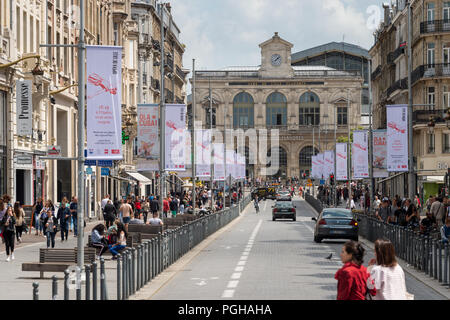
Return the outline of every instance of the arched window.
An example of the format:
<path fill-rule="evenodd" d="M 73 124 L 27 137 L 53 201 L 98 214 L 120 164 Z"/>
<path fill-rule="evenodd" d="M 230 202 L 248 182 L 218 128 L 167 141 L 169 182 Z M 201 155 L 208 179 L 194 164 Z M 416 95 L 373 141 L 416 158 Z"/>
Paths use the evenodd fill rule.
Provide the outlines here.
<path fill-rule="evenodd" d="M 234 128 L 245 127 L 254 127 L 254 101 L 251 95 L 245 92 L 241 92 L 234 97 L 233 104 L 233 122 Z"/>
<path fill-rule="evenodd" d="M 283 94 L 278 92 L 273 92 L 275 93 L 270 94 L 266 101 L 266 125 L 271 126 L 278 126 L 287 124 L 287 99 Z"/>
<path fill-rule="evenodd" d="M 287 159 L 287 153 L 284 148 L 280 147 L 278 147 L 279 164 L 279 168 L 278 172 L 274 175 L 274 177 L 278 177 L 282 176 L 286 177 L 287 171 L 287 164 L 288 166 Z M 267 152 L 268 160 L 269 161 L 270 161 L 272 148 Z M 270 166 L 275 165 L 271 163 L 270 162 L 267 166 L 269 167 Z"/>
<path fill-rule="evenodd" d="M 312 149 L 314 148 L 311 146 L 307 146 L 302 149 L 299 154 L 299 160 L 300 176 L 303 177 L 303 172 L 305 175 L 305 177 L 309 177 L 310 172 L 312 163 L 311 162 L 311 157 L 319 153 L 319 150 L 316 148 Z"/>
<path fill-rule="evenodd" d="M 320 102 L 319 98 L 315 93 L 311 92 L 306 92 L 300 97 L 299 106 L 299 125 L 320 125 Z"/>

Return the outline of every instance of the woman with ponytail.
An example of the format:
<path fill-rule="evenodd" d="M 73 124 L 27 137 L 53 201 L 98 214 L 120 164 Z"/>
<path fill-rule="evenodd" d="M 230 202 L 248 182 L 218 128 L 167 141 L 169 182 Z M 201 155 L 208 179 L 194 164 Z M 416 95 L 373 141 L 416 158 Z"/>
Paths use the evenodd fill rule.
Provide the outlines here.
<path fill-rule="evenodd" d="M 366 268 L 361 264 L 363 263 L 364 249 L 358 242 L 348 241 L 343 245 L 341 252 L 341 260 L 344 264 L 342 268 L 337 271 L 335 275 L 335 279 L 338 280 L 337 291 L 337 300 L 365 300 L 367 289 L 367 285 L 366 285 L 369 275 Z M 372 295 L 376 294 L 376 290 L 370 290 Z"/>

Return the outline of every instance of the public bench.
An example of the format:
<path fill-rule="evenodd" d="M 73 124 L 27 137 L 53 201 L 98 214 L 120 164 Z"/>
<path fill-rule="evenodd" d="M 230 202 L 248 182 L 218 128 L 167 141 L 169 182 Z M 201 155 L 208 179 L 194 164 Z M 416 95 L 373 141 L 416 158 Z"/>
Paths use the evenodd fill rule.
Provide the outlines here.
<path fill-rule="evenodd" d="M 44 278 L 44 272 L 64 272 L 68 267 L 77 263 L 77 248 L 72 248 L 68 249 L 64 248 L 39 248 L 39 262 L 32 262 L 22 263 L 22 271 L 40 271 L 40 278 Z M 84 262 L 91 263 L 95 261 L 96 252 L 95 248 L 84 247 Z"/>
<path fill-rule="evenodd" d="M 128 232 L 129 236 L 131 236 L 136 243 L 140 244 L 144 240 L 150 240 L 158 236 L 159 233 L 163 233 L 163 231 L 167 229 L 166 226 L 161 226 L 141 225 L 129 225 L 128 228 Z"/>

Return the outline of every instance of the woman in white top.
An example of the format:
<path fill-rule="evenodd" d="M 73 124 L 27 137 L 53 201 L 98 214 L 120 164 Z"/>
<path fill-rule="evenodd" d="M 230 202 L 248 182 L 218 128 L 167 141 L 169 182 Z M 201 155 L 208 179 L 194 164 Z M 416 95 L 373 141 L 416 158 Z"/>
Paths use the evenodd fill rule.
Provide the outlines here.
<path fill-rule="evenodd" d="M 394 246 L 389 240 L 381 239 L 375 240 L 375 259 L 370 260 L 368 269 L 370 276 L 367 281 L 367 285 L 369 289 L 376 289 L 376 295 L 372 297 L 375 300 L 407 300 L 407 296 L 404 272 L 396 260 Z"/>

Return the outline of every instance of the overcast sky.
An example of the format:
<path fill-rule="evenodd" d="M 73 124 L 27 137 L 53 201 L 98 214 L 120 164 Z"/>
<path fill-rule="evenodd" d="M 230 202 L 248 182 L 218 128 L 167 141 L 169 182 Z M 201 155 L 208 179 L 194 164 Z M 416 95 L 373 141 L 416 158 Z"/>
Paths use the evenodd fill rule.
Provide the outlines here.
<path fill-rule="evenodd" d="M 377 0 L 170 0 L 173 18 L 181 31 L 180 39 L 186 46 L 186 51 L 183 57 L 184 68 L 192 69 L 192 59 L 196 58 L 196 70 L 217 69 L 229 66 L 255 66 L 260 64 L 260 49 L 258 45 L 272 37 L 274 32 L 278 32 L 279 36 L 294 44 L 292 53 L 333 41 L 341 42 L 345 35 L 345 41 L 369 49 L 373 44 L 373 37 L 374 25 L 379 23 L 383 18 L 382 6 L 383 1 Z"/>

